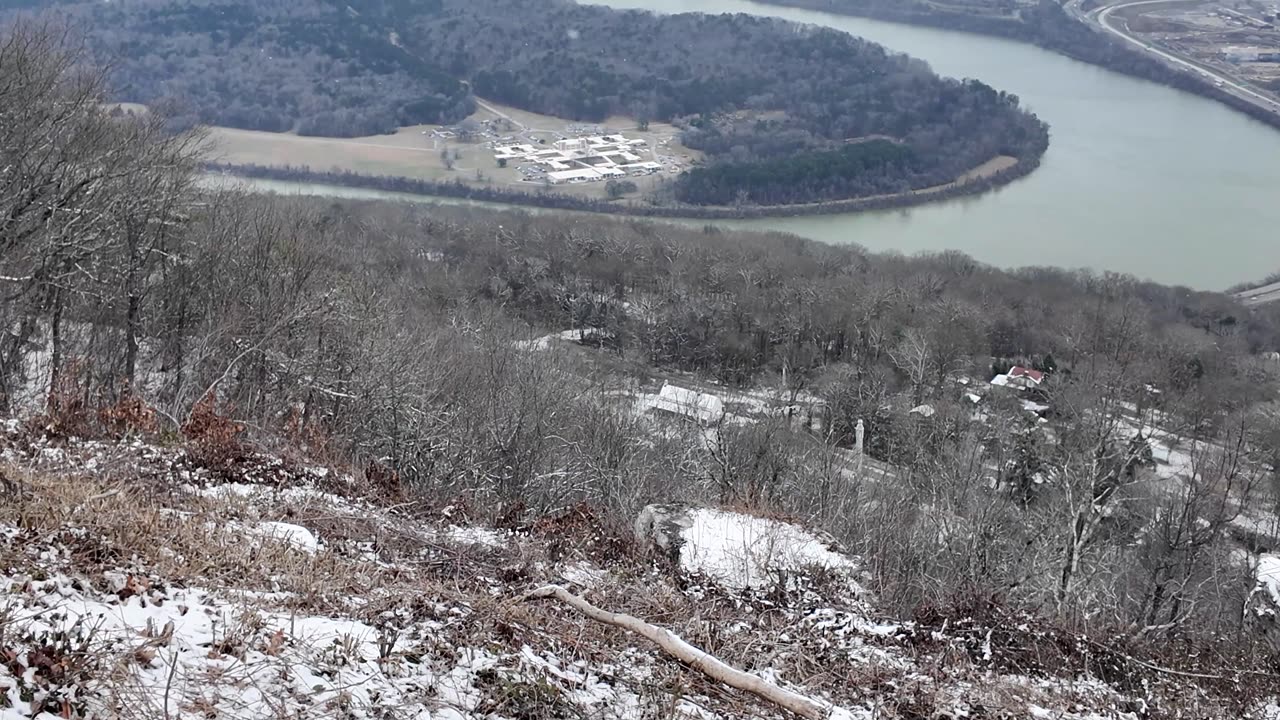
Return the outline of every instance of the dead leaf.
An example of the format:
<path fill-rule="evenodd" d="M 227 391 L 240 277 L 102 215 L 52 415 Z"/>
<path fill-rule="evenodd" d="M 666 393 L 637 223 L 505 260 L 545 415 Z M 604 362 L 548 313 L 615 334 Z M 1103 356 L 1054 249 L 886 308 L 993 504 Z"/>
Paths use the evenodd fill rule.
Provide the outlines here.
<path fill-rule="evenodd" d="M 282 629 L 276 631 L 269 640 L 264 651 L 268 656 L 277 656 L 280 652 L 284 645 L 285 637 Z"/>

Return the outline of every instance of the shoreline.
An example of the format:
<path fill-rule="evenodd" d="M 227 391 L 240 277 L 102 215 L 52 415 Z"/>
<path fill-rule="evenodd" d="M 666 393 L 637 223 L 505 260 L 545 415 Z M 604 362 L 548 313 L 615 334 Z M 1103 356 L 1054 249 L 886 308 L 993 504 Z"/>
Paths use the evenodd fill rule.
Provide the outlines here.
<path fill-rule="evenodd" d="M 244 178 L 311 183 L 424 196 L 454 198 L 556 210 L 568 210 L 621 216 L 719 220 L 834 215 L 911 207 L 991 192 L 1025 177 L 1038 168 L 1043 157 L 1042 153 L 1031 159 L 1016 158 L 1013 165 L 980 177 L 959 178 L 945 185 L 893 194 L 807 204 L 740 207 L 736 208 L 681 205 L 659 205 L 625 204 L 544 191 L 528 193 L 470 185 L 456 181 L 440 182 L 393 176 L 365 174 L 347 171 L 317 171 L 308 167 L 207 163 L 203 166 L 207 172 Z"/>

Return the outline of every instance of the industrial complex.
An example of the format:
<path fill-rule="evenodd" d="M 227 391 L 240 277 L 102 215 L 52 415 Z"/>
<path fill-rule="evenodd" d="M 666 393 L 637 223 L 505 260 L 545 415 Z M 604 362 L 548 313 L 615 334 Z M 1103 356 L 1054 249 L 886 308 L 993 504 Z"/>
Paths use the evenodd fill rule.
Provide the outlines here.
<path fill-rule="evenodd" d="M 1280 6 L 1270 0 L 1212 0 L 1208 2 L 1177 3 L 1130 2 L 1115 6 L 1128 31 L 1145 42 L 1152 43 L 1200 65 L 1252 84 L 1255 89 L 1273 94 L 1280 89 L 1280 12 Z"/>
<path fill-rule="evenodd" d="M 646 161 L 637 153 L 649 143 L 643 139 L 628 138 L 620 134 L 610 134 L 561 139 L 554 142 L 551 147 L 528 144 L 513 144 L 493 143 L 494 157 L 501 164 L 516 162 L 527 180 L 540 180 L 555 184 L 575 184 L 657 173 L 664 167 L 658 162 Z"/>

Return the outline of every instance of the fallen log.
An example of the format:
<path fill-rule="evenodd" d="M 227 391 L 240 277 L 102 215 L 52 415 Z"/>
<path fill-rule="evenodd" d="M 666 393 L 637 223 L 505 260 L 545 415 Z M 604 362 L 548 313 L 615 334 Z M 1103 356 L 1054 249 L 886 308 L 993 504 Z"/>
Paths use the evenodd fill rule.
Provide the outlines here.
<path fill-rule="evenodd" d="M 853 720 L 853 715 L 846 710 L 769 683 L 754 675 L 734 668 L 669 631 L 630 615 L 603 610 L 560 586 L 546 585 L 523 595 L 523 601 L 554 598 L 578 611 L 592 620 L 636 633 L 652 642 L 665 652 L 690 667 L 725 685 L 742 690 L 809 720 Z"/>

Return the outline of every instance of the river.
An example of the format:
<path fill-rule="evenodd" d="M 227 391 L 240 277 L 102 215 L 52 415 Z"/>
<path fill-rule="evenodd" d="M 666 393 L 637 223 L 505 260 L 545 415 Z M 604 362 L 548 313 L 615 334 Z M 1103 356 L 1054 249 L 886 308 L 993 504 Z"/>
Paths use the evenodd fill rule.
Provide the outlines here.
<path fill-rule="evenodd" d="M 1114 271 L 1201 289 L 1218 289 L 1280 271 L 1280 132 L 1207 100 L 1087 65 L 1025 44 L 973 35 L 756 4 L 745 0 L 595 0 L 601 4 L 666 12 L 740 12 L 771 15 L 837 28 L 926 60 L 941 75 L 975 78 L 1020 97 L 1024 105 L 1051 124 L 1052 141 L 1041 167 L 1028 177 L 985 195 L 900 210 L 869 213 L 715 222 L 726 227 L 781 230 L 832 243 L 857 243 L 874 251 L 914 252 L 953 249 L 1002 267 L 1037 265 Z M 328 194 L 332 188 L 263 182 L 264 189 Z M 348 196 L 386 196 L 377 192 L 353 191 Z"/>

